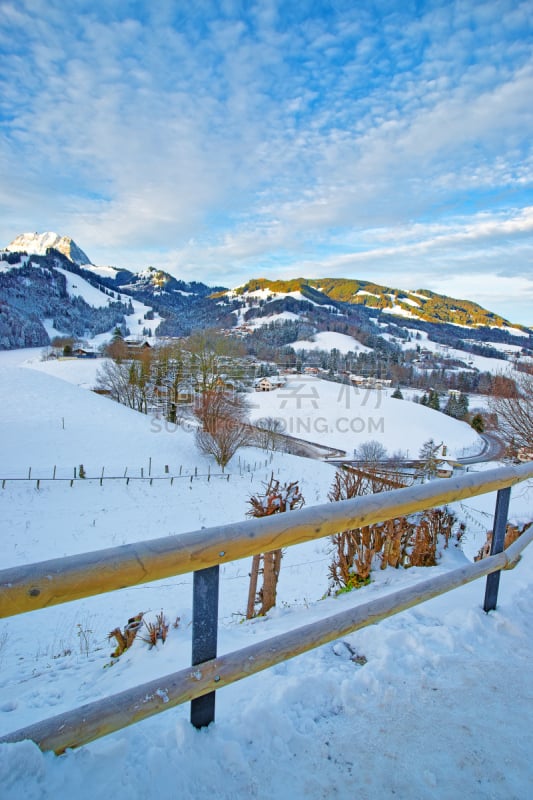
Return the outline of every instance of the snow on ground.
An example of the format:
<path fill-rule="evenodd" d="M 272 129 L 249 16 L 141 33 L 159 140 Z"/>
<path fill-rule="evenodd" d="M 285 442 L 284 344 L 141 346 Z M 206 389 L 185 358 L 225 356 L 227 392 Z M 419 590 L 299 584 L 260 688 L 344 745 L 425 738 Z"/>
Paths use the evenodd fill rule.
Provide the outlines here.
<path fill-rule="evenodd" d="M 481 580 L 217 692 L 217 722 L 207 730 L 197 731 L 188 724 L 189 707 L 179 707 L 62 756 L 43 754 L 30 742 L 0 746 L 0 783 L 4 800 L 69 797 L 165 798 L 369 798 L 507 799 L 528 797 L 531 774 L 531 692 L 533 551 L 531 547 L 515 569 L 502 575 L 499 608 L 488 616 L 481 609 L 484 587 Z M 324 501 L 334 473 L 332 465 L 253 449 L 240 450 L 222 476 L 197 452 L 191 432 L 145 417 L 41 371 L 17 368 L 12 353 L 0 356 L 0 442 L 0 474 L 25 476 L 32 465 L 32 481 L 7 481 L 0 491 L 3 567 L 244 519 L 250 492 L 259 492 L 271 471 L 283 481 L 299 479 L 308 506 Z M 181 668 L 190 660 L 191 576 L 187 575 L 2 620 L 0 627 L 0 730 L 2 734 Z M 455 547 L 443 552 L 438 568 L 376 571 L 371 584 L 360 591 L 321 600 L 327 589 L 328 544 L 318 541 L 287 549 L 283 559 L 277 608 L 262 619 L 242 623 L 248 588 L 248 559 L 221 567 L 219 653 L 229 652 L 405 586 L 463 563 L 480 549 L 496 500 L 491 494 L 458 504 L 455 509 L 469 525 L 463 553 Z M 163 608 L 172 625 L 166 643 L 151 650 L 140 638 L 112 667 L 107 633 L 142 609 L 150 620 Z M 523 484 L 512 489 L 511 517 L 519 522 L 531 517 L 533 489 Z M 402 402 L 383 398 L 396 405 L 396 428 L 404 424 L 415 437 L 411 405 L 425 426 L 427 410 L 410 403 L 402 424 Z M 87 480 L 35 482 L 37 475 L 68 474 L 79 462 L 87 466 Z M 336 398 L 317 382 L 323 415 L 334 416 Z M 98 481 L 103 465 L 106 477 L 118 472 L 121 480 Z M 392 430 L 385 426 L 389 451 L 396 448 Z M 350 649 L 367 660 L 363 665 L 351 661 Z M 147 466 L 160 481 L 146 480 Z M 127 483 L 124 468 L 129 476 L 145 478 Z"/>
<path fill-rule="evenodd" d="M 150 336 L 143 335 L 143 329 L 146 328 L 154 332 L 163 318 L 155 311 L 152 319 L 145 319 L 144 315 L 154 309 L 127 295 L 122 295 L 119 297 L 117 292 L 117 298 L 127 303 L 131 300 L 133 308 L 133 313 L 125 316 L 126 327 L 131 331 L 127 338 L 146 340 L 153 344 L 158 339 L 154 335 Z M 88 340 L 90 344 L 93 348 L 98 349 L 101 345 L 109 343 L 112 335 L 108 332 L 96 336 Z"/>
<path fill-rule="evenodd" d="M 417 318 L 417 315 L 409 311 L 398 304 L 394 304 L 392 307 L 387 309 L 387 313 L 397 316 L 407 318 Z"/>
<path fill-rule="evenodd" d="M 512 353 L 516 355 L 520 354 L 522 347 L 518 345 L 514 345 L 501 342 L 490 342 L 490 346 L 497 350 L 503 352 Z"/>
<path fill-rule="evenodd" d="M 371 348 L 364 345 L 352 337 L 345 334 L 329 331 L 324 331 L 318 333 L 313 336 L 312 340 L 302 340 L 292 343 L 291 346 L 295 351 L 303 350 L 308 351 L 322 350 L 329 351 L 335 348 L 341 353 L 345 354 L 349 352 L 370 352 Z"/>
<path fill-rule="evenodd" d="M 45 373 L 77 386 L 88 389 L 94 389 L 97 384 L 97 377 L 98 371 L 107 360 L 99 358 L 93 359 L 83 359 L 69 358 L 65 357 L 46 361 L 41 358 L 28 360 L 23 366 Z"/>
<path fill-rule="evenodd" d="M 444 442 L 451 458 L 461 456 L 465 448 L 477 448 L 477 452 L 483 451 L 483 444 L 477 433 L 467 424 L 426 407 L 404 400 L 393 399 L 388 392 L 321 380 L 311 376 L 296 376 L 289 380 L 283 388 L 269 392 L 255 392 L 252 396 L 252 418 L 273 417 L 280 420 L 284 432 L 297 437 L 343 449 L 349 455 L 366 440 L 377 440 L 386 447 L 390 455 L 400 450 L 416 459 L 423 444 L 431 438 L 437 443 Z"/>
<path fill-rule="evenodd" d="M 262 327 L 270 324 L 271 323 L 289 321 L 298 321 L 302 319 L 302 316 L 293 312 L 285 311 L 277 314 L 273 314 L 265 317 L 258 317 L 248 321 L 243 321 L 239 323 L 254 329 Z M 244 313 L 247 309 L 240 309 Z"/>
<path fill-rule="evenodd" d="M 84 265 L 84 269 L 94 273 L 98 277 L 114 279 L 120 270 L 117 268 L 112 266 L 98 265 L 88 264 Z"/>
<path fill-rule="evenodd" d="M 529 333 L 521 329 L 513 327 L 505 326 L 503 326 L 503 330 L 504 330 L 513 335 L 517 336 L 521 336 L 527 338 L 529 337 Z"/>
<path fill-rule="evenodd" d="M 400 298 L 402 302 L 416 308 L 420 308 L 420 303 L 419 303 L 412 299 L 404 296 Z"/>
<path fill-rule="evenodd" d="M 98 308 L 106 307 L 116 299 L 111 297 L 100 289 L 95 287 L 80 276 L 64 269 L 58 267 L 55 269 L 65 277 L 67 284 L 67 292 L 70 297 L 74 297 L 79 296 L 91 306 Z"/>
<path fill-rule="evenodd" d="M 411 350 L 415 349 L 417 344 L 426 349 L 436 353 L 443 358 L 448 358 L 460 360 L 464 362 L 469 366 L 481 371 L 496 374 L 509 372 L 513 365 L 505 360 L 481 356 L 470 353 L 440 344 L 429 339 L 427 332 L 410 329 L 406 325 L 406 329 L 411 333 L 413 340 L 408 342 L 400 341 L 395 342 L 405 350 Z M 416 335 L 419 334 L 419 338 L 415 340 Z M 509 349 L 506 345 L 505 349 Z"/>

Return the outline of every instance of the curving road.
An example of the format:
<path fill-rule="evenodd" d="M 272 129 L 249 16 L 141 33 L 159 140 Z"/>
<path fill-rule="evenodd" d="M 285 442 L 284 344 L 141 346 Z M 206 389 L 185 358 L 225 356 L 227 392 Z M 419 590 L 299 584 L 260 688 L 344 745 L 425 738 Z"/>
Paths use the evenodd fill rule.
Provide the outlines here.
<path fill-rule="evenodd" d="M 457 458 L 457 462 L 467 465 L 496 460 L 503 456 L 505 448 L 502 442 L 495 434 L 489 433 L 481 433 L 479 435 L 484 442 L 484 446 L 481 452 L 475 455 L 461 458 Z"/>

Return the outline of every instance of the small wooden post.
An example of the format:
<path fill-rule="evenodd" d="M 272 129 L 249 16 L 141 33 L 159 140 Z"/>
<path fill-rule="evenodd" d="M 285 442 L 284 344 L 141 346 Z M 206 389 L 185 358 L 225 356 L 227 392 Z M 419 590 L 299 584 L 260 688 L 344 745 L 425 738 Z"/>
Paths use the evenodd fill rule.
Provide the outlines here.
<path fill-rule="evenodd" d="M 217 656 L 219 565 L 194 572 L 193 583 L 192 665 L 196 666 Z M 215 692 L 212 691 L 191 701 L 190 721 L 197 728 L 208 726 L 215 718 Z"/>
<path fill-rule="evenodd" d="M 250 576 L 250 580 L 248 597 L 246 619 L 251 619 L 255 616 L 255 612 L 257 592 L 258 577 L 260 568 L 261 554 L 257 554 L 253 556 Z"/>
<path fill-rule="evenodd" d="M 507 524 L 509 504 L 510 500 L 511 487 L 497 491 L 497 497 L 490 554 L 494 555 L 503 551 Z M 488 612 L 495 609 L 497 604 L 500 575 L 499 571 L 487 575 L 484 605 L 484 611 Z"/>

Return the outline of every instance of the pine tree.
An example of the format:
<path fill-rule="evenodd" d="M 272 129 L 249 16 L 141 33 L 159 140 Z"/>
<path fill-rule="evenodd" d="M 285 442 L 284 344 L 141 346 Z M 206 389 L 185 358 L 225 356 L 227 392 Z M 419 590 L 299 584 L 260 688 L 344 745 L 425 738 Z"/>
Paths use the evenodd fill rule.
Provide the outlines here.
<path fill-rule="evenodd" d="M 471 424 L 472 428 L 479 433 L 483 432 L 485 427 L 483 418 L 480 414 L 476 414 L 472 419 Z"/>
<path fill-rule="evenodd" d="M 419 452 L 419 458 L 422 463 L 421 468 L 422 474 L 431 477 L 435 475 L 437 471 L 438 457 L 438 451 L 441 446 L 440 444 L 435 444 L 434 440 L 431 438 L 425 442 Z"/>
<path fill-rule="evenodd" d="M 440 410 L 440 402 L 438 393 L 436 390 L 432 389 L 430 392 L 427 405 L 431 408 L 435 410 Z"/>
<path fill-rule="evenodd" d="M 468 413 L 469 405 L 468 397 L 465 393 L 461 393 L 458 400 L 458 414 L 457 418 L 462 420 L 465 419 Z"/>

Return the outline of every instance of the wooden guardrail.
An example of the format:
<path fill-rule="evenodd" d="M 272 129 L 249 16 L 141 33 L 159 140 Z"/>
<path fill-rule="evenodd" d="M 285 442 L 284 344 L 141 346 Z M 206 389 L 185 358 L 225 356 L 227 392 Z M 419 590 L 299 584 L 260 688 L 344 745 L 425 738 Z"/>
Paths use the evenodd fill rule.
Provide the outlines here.
<path fill-rule="evenodd" d="M 496 606 L 500 570 L 512 567 L 533 537 L 531 528 L 503 553 L 503 548 L 511 486 L 533 476 L 533 463 L 482 472 L 335 503 L 316 506 L 284 514 L 79 555 L 0 571 L 0 617 L 5 617 L 194 570 L 193 631 L 193 666 L 2 737 L 0 742 L 32 739 L 43 749 L 60 753 L 70 747 L 76 747 L 176 705 L 192 700 L 191 720 L 198 728 L 214 720 L 215 690 L 299 654 L 469 582 L 488 575 L 484 607 L 487 612 Z M 218 590 L 218 565 L 262 552 L 323 537 L 339 531 L 360 527 L 492 491 L 498 491 L 491 557 L 429 579 L 410 587 L 230 654 L 216 657 Z"/>

